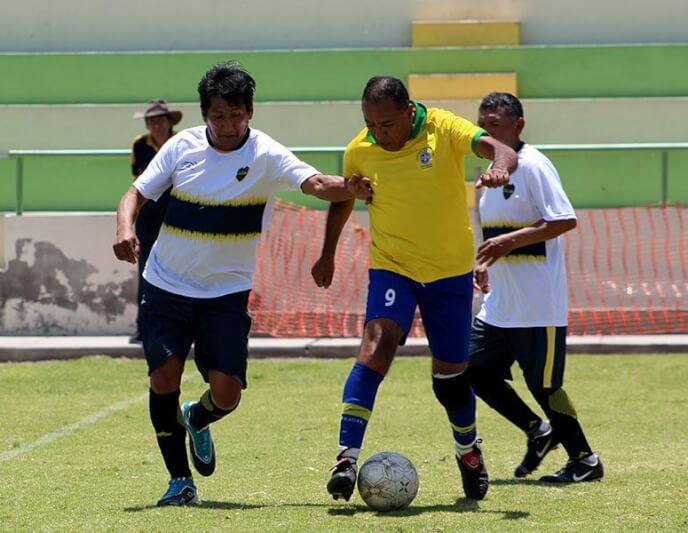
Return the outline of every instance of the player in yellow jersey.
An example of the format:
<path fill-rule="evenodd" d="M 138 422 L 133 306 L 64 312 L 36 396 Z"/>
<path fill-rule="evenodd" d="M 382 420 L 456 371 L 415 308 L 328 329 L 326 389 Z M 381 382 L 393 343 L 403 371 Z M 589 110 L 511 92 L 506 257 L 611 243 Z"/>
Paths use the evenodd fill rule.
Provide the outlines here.
<path fill-rule="evenodd" d="M 464 157 L 472 152 L 493 161 L 491 167 L 479 180 L 479 185 L 494 187 L 505 185 L 517 165 L 517 156 L 512 149 L 488 136 L 474 124 L 447 111 L 427 107 L 410 99 L 402 81 L 389 77 L 374 77 L 366 84 L 361 101 L 366 127 L 348 144 L 344 157 L 344 175 L 350 177 L 367 176 L 370 180 L 374 196 L 369 206 L 371 235 L 370 258 L 371 266 L 364 334 L 356 362 L 344 386 L 338 457 L 326 488 L 335 499 L 349 499 L 355 486 L 358 456 L 379 385 L 390 367 L 398 345 L 404 343 L 418 306 L 421 314 L 432 354 L 432 377 L 434 393 L 447 412 L 455 440 L 455 453 L 466 498 L 483 499 L 488 487 L 488 478 L 477 437 L 475 422 L 475 397 L 464 372 L 467 366 L 472 302 L 473 239 L 465 195 Z M 353 200 L 332 204 L 329 211 L 322 254 L 311 270 L 318 286 L 328 287 L 333 279 L 335 249 L 342 229 L 353 208 Z"/>

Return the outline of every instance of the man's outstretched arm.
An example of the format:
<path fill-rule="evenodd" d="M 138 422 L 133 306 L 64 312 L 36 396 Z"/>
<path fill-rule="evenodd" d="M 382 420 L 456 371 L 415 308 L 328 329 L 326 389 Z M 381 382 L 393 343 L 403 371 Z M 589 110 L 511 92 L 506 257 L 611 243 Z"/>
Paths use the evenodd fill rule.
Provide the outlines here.
<path fill-rule="evenodd" d="M 139 242 L 136 236 L 134 226 L 137 214 L 140 208 L 146 201 L 146 200 L 135 187 L 131 186 L 122 198 L 119 204 L 117 212 L 117 225 L 115 242 L 112 246 L 117 259 L 131 263 L 136 263 L 139 255 Z"/>
<path fill-rule="evenodd" d="M 320 258 L 316 261 L 311 270 L 312 276 L 317 286 L 327 288 L 331 285 L 333 279 L 335 268 L 335 258 L 336 248 L 343 229 L 353 209 L 355 199 L 338 202 L 333 202 L 330 206 L 328 212 L 322 251 Z"/>
<path fill-rule="evenodd" d="M 515 171 L 518 165 L 518 157 L 515 151 L 510 147 L 487 135 L 482 135 L 478 141 L 476 148 L 477 153 L 482 157 L 493 161 L 492 166 L 480 176 L 476 185 L 478 187 L 484 186 L 493 188 L 502 186 L 508 183 L 509 179 L 509 175 Z"/>

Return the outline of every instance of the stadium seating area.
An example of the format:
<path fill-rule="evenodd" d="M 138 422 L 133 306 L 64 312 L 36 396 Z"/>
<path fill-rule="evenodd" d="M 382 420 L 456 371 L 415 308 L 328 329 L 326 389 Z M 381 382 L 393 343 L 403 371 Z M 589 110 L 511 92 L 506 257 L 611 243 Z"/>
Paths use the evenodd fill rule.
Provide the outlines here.
<path fill-rule="evenodd" d="M 185 112 L 182 128 L 200 122 L 195 87 L 200 76 L 213 62 L 236 58 L 250 70 L 258 82 L 255 127 L 262 128 L 288 146 L 343 146 L 362 125 L 358 102 L 363 84 L 372 75 L 384 72 L 408 81 L 412 96 L 475 119 L 478 98 L 492 89 L 514 92 L 524 100 L 528 123 L 526 139 L 535 144 L 677 143 L 684 141 L 688 109 L 687 74 L 674 66 L 688 58 L 688 45 L 677 44 L 574 46 L 520 46 L 518 22 L 413 23 L 411 48 L 290 50 L 214 52 L 0 54 L 0 69 L 5 75 L 0 91 L 0 124 L 0 150 L 125 149 L 144 126 L 130 117 L 153 95 L 164 96 Z M 653 205 L 688 201 L 688 182 L 682 177 L 688 168 L 688 150 L 672 151 L 664 157 L 657 151 L 635 150 L 631 152 L 550 152 L 577 207 Z M 24 163 L 23 210 L 112 210 L 129 179 L 126 156 L 25 159 Z M 15 160 L 0 158 L 0 211 L 15 210 Z M 336 171 L 338 154 L 305 157 L 326 171 Z M 75 186 L 91 188 L 74 198 Z M 481 163 L 471 159 L 470 168 Z"/>
<path fill-rule="evenodd" d="M 321 46 L 307 49 L 245 49 L 232 51 L 200 51 L 182 47 L 176 51 L 76 52 L 1 52 L 0 125 L 0 212 L 15 212 L 20 201 L 23 211 L 112 211 L 131 181 L 128 151 L 134 136 L 144 131 L 144 124 L 131 118 L 151 97 L 164 97 L 185 113 L 179 128 L 201 123 L 196 87 L 201 76 L 215 61 L 239 60 L 257 79 L 256 108 L 252 125 L 272 135 L 326 173 L 341 171 L 341 147 L 363 126 L 359 98 L 368 77 L 385 73 L 407 81 L 412 97 L 475 120 L 480 97 L 493 90 L 515 92 L 524 102 L 527 124 L 525 140 L 542 147 L 556 165 L 582 223 L 568 241 L 572 334 L 674 333 L 686 330 L 685 209 L 673 205 L 688 205 L 688 148 L 685 125 L 688 121 L 688 71 L 679 67 L 688 61 L 688 44 L 675 41 L 623 44 L 619 33 L 603 45 L 585 40 L 571 44 L 534 43 L 532 27 L 546 28 L 546 16 L 531 26 L 529 20 L 409 21 L 404 45 L 338 47 L 319 37 Z M 339 282 L 341 289 L 316 292 L 307 279 L 293 285 L 278 275 L 308 274 L 306 266 L 316 256 L 318 245 L 305 239 L 278 255 L 285 238 L 276 229 L 293 228 L 289 236 L 303 234 L 306 220 L 311 236 L 322 227 L 324 214 L 282 203 L 276 216 L 285 218 L 273 227 L 263 246 L 270 247 L 272 262 L 260 262 L 252 304 L 256 335 L 358 335 L 365 282 L 367 233 L 361 226 L 348 226 L 345 263 L 353 266 Z M 41 154 L 1 158 L 8 150 L 115 150 L 120 152 L 68 156 Z M 467 177 L 486 162 L 468 158 Z M 290 307 L 293 300 L 307 303 L 296 316 Z M 290 268 L 274 272 L 277 258 Z M 302 201 L 302 194 L 285 195 L 284 199 Z"/>

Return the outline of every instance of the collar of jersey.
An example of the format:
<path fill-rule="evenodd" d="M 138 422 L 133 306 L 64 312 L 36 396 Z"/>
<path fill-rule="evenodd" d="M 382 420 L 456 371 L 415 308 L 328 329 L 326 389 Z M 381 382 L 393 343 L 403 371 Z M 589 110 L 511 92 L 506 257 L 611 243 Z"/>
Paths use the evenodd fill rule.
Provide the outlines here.
<path fill-rule="evenodd" d="M 427 108 L 422 104 L 412 99 L 411 102 L 415 108 L 415 112 L 414 121 L 412 125 L 412 129 L 411 134 L 409 140 L 415 139 L 423 129 L 427 121 Z M 374 138 L 369 131 L 367 134 L 367 140 L 373 144 L 377 144 Z"/>
<path fill-rule="evenodd" d="M 241 149 L 247 142 L 250 136 L 251 130 L 249 127 L 244 138 L 239 145 L 234 150 L 228 151 L 222 150 L 216 147 L 212 142 L 206 125 L 205 133 L 208 144 L 217 152 L 221 154 L 227 154 L 235 152 Z"/>

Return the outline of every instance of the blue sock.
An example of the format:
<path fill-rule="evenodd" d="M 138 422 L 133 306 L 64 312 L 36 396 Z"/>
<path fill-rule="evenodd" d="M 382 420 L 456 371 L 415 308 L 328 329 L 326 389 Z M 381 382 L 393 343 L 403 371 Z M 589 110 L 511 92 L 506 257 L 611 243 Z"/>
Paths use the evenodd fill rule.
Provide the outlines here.
<path fill-rule="evenodd" d="M 351 448 L 353 452 L 352 457 L 356 458 L 361 447 L 368 421 L 371 415 L 378 388 L 383 379 L 382 375 L 357 362 L 352 369 L 344 386 L 343 399 L 343 407 L 340 426 L 340 435 L 339 439 L 340 451 Z"/>
<path fill-rule="evenodd" d="M 433 374 L 433 390 L 440 403 L 445 408 L 452 428 L 456 446 L 458 452 L 464 452 L 475 443 L 477 435 L 476 428 L 476 401 L 474 392 L 465 373 L 458 374 Z"/>
<path fill-rule="evenodd" d="M 477 438 L 476 421 L 476 402 L 475 395 L 471 387 L 468 397 L 468 401 L 460 408 L 447 409 L 447 414 L 452 428 L 455 441 L 459 446 L 470 446 L 474 444 Z"/>

